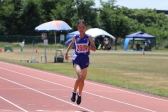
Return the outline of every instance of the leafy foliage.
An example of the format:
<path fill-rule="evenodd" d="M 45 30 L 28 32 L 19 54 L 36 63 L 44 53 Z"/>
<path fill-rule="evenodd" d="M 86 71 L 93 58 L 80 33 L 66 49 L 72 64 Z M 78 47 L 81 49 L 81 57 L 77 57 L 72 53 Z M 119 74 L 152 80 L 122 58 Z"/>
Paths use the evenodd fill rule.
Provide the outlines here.
<path fill-rule="evenodd" d="M 168 39 L 168 17 L 164 15 L 166 14 L 160 13 L 158 15 L 155 9 L 128 9 L 130 8 L 115 5 L 116 0 L 109 0 L 105 2 L 100 0 L 101 7 L 97 8 L 95 6 L 94 0 L 4 0 L 0 2 L 0 35 L 30 35 L 34 36 L 38 34 L 33 29 L 40 24 L 48 21 L 57 20 L 62 20 L 68 23 L 73 29 L 73 30 L 77 30 L 77 22 L 79 19 L 83 19 L 87 22 L 88 28 L 93 28 L 97 27 L 105 30 L 117 38 L 125 38 L 125 35 L 135 32 L 139 31 L 143 31 L 150 34 L 155 36 L 159 39 Z"/>

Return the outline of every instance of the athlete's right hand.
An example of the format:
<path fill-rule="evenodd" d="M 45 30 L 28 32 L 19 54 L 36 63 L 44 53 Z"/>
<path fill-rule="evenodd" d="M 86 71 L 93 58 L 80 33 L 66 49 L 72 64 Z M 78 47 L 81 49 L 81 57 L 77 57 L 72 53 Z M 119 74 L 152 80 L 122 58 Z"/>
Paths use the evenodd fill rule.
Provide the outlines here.
<path fill-rule="evenodd" d="M 65 53 L 65 57 L 64 57 L 67 61 L 69 59 L 68 54 L 69 53 Z"/>

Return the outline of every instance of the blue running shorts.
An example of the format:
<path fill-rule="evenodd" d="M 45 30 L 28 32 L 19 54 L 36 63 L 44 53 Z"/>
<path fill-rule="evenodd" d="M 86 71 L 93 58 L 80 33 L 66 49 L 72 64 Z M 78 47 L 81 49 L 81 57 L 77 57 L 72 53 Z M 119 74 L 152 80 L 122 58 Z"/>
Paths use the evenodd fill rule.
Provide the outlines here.
<path fill-rule="evenodd" d="M 77 55 L 77 56 L 73 61 L 73 65 L 76 64 L 78 64 L 79 65 L 81 69 L 87 68 L 88 67 L 90 63 L 89 62 L 89 56 L 87 55 L 79 55 L 81 54 Z"/>

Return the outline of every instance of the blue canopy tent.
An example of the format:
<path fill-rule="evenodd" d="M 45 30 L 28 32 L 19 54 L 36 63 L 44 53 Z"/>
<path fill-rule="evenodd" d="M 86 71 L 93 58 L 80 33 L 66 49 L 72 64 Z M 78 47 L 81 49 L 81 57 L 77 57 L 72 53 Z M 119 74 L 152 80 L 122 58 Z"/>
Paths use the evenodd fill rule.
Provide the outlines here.
<path fill-rule="evenodd" d="M 66 39 L 65 46 L 68 47 L 72 40 L 72 37 L 75 35 L 79 34 L 79 31 L 75 31 L 70 33 L 69 32 L 66 36 Z"/>
<path fill-rule="evenodd" d="M 156 37 L 149 34 L 145 33 L 141 31 L 128 35 L 126 35 L 124 42 L 124 50 L 128 50 L 128 45 L 131 39 L 132 41 L 132 46 L 134 46 L 134 41 L 137 40 L 142 40 L 146 42 L 148 45 L 150 43 L 150 39 L 154 39 L 155 41 L 155 46 L 156 44 Z"/>

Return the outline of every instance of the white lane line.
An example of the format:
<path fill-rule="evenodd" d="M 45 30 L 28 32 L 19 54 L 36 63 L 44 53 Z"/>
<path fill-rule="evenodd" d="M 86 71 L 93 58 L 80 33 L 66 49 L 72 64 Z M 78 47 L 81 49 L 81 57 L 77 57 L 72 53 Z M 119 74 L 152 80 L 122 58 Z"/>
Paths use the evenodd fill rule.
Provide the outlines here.
<path fill-rule="evenodd" d="M 46 112 L 49 112 L 49 110 L 37 110 L 35 111 L 44 112 L 42 111 Z"/>
<path fill-rule="evenodd" d="M 25 112 L 29 112 L 28 111 L 22 108 L 8 100 L 0 96 L 0 98 L 11 104 L 16 107 L 20 109 Z"/>
<path fill-rule="evenodd" d="M 7 81 L 18 85 L 26 88 L 34 91 L 42 94 L 47 96 L 58 100 L 63 102 L 74 106 L 88 111 L 91 112 L 95 112 L 93 111 L 88 109 L 77 105 L 75 104 L 73 104 L 64 100 L 61 99 L 54 96 L 52 96 L 50 95 L 37 90 L 26 86 L 13 81 L 0 77 L 0 79 L 6 80 Z M 26 112 L 27 112 L 27 111 L 26 110 Z"/>
<path fill-rule="evenodd" d="M 0 108 L 0 112 L 13 112 L 13 110 L 1 109 Z"/>
<path fill-rule="evenodd" d="M 156 112 L 156 111 L 145 108 L 131 104 L 117 100 L 109 98 L 95 94 L 87 92 L 84 92 L 90 94 L 94 96 L 95 96 L 109 100 L 123 104 L 127 105 L 138 108 L 144 110 L 152 112 Z"/>
<path fill-rule="evenodd" d="M 141 109 L 153 112 L 157 112 L 149 109 L 147 109 L 142 107 L 127 103 L 116 100 L 110 98 L 95 94 L 89 92 L 83 91 L 84 93 L 91 94 L 91 95 L 106 99 L 116 102 L 127 105 Z M 67 86 L 53 82 L 46 80 L 38 78 L 24 74 L 10 70 L 4 68 L 4 70 L 12 72 L 18 74 L 29 77 L 40 80 L 46 82 L 57 85 L 68 88 L 73 89 L 72 87 Z M 0 69 L 2 69 L 1 66 Z"/>
<path fill-rule="evenodd" d="M 104 85 L 96 84 L 88 81 L 84 81 L 87 83 L 99 86 L 104 87 L 111 89 L 112 89 L 124 92 L 136 95 L 149 98 L 162 101 L 167 102 L 168 102 L 168 100 L 165 100 L 163 99 L 150 96 L 137 93 L 132 92 L 125 90 L 120 89 L 112 87 L 109 87 Z M 43 73 L 49 74 L 55 76 L 61 77 L 69 79 L 75 80 L 77 79 L 73 78 L 61 75 L 60 73 L 60 75 L 58 74 L 51 73 L 44 71 L 31 68 L 22 66 L 20 65 L 16 65 L 11 63 L 1 62 L 0 60 L 0 63 L 4 63 L 5 64 L 14 66 L 26 69 L 31 70 L 37 71 Z M 6 68 L 1 68 L 0 66 L 1 69 L 5 69 Z"/>

